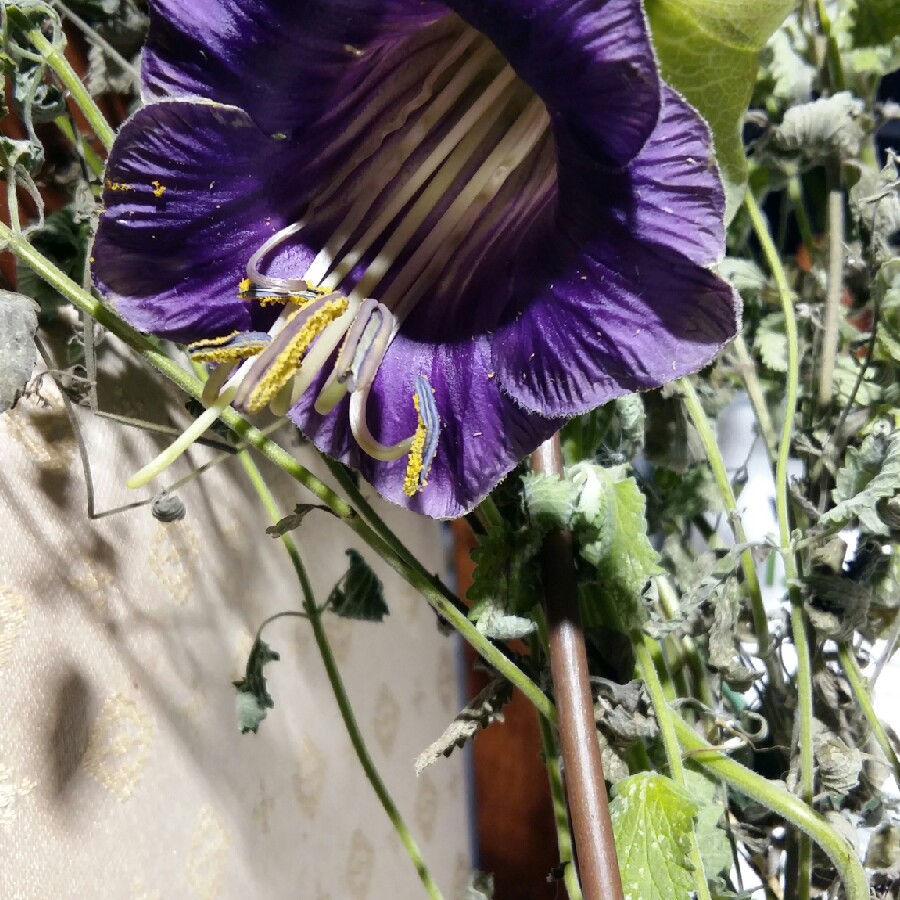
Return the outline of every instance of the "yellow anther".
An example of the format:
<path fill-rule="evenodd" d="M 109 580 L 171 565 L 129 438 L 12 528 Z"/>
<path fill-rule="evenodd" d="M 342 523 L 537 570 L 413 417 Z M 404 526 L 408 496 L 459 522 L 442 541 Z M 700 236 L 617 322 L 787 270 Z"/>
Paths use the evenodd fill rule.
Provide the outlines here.
<path fill-rule="evenodd" d="M 193 361 L 207 363 L 221 363 L 238 361 L 247 359 L 260 353 L 269 343 L 268 335 L 261 335 L 257 336 L 235 331 L 227 335 L 198 341 L 187 345 L 188 353 Z"/>
<path fill-rule="evenodd" d="M 161 184 L 158 180 L 155 180 L 150 183 L 154 187 L 153 193 L 155 197 L 160 198 L 167 191 L 167 187 Z"/>
<path fill-rule="evenodd" d="M 245 295 L 249 293 L 251 285 L 251 282 L 249 278 L 245 278 L 240 281 L 239 286 L 239 296 L 246 299 Z"/>
<path fill-rule="evenodd" d="M 428 483 L 424 480 L 419 479 L 424 465 L 423 454 L 426 438 L 426 427 L 421 412 L 418 396 L 414 393 L 413 402 L 417 413 L 418 421 L 408 456 L 407 467 L 403 485 L 403 491 L 407 496 L 412 497 Z"/>
<path fill-rule="evenodd" d="M 348 297 L 340 296 L 324 303 L 322 307 L 310 316 L 300 330 L 293 336 L 279 354 L 271 361 L 259 382 L 253 388 L 244 405 L 248 413 L 256 413 L 270 404 L 286 384 L 296 375 L 303 356 L 316 337 L 332 322 L 345 312 L 349 304 Z M 302 310 L 298 310 L 285 321 L 284 331 L 290 331 L 291 322 L 296 316 L 304 314 Z"/>

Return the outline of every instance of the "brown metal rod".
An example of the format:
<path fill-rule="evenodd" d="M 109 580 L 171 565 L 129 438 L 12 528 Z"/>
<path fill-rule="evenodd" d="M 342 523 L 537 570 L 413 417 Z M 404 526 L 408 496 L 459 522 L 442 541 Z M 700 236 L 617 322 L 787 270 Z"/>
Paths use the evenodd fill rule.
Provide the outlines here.
<path fill-rule="evenodd" d="M 564 766 L 565 784 L 582 892 L 585 900 L 624 900 L 594 716 L 585 645 L 581 624 L 570 531 L 555 528 L 545 538 L 541 558 L 549 641 L 551 672 L 558 714 L 560 746 Z M 533 471 L 541 474 L 562 476 L 563 464 L 558 433 L 538 448 L 531 457 Z"/>

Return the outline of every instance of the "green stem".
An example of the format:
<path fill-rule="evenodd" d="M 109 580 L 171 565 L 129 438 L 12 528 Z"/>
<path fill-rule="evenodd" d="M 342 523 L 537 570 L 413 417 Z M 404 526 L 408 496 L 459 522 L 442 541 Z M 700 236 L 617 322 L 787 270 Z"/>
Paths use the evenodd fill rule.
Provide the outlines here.
<path fill-rule="evenodd" d="M 67 61 L 62 50 L 62 46 L 54 46 L 39 29 L 32 29 L 28 34 L 28 38 L 67 89 L 86 119 L 91 128 L 107 152 L 111 149 L 116 134 L 96 104 L 78 75 Z"/>
<path fill-rule="evenodd" d="M 797 709 L 800 770 L 799 786 L 801 798 L 811 806 L 814 794 L 813 708 L 811 656 L 800 589 L 795 586 L 799 573 L 797 561 L 791 546 L 791 535 L 788 484 L 788 468 L 793 428 L 797 409 L 799 381 L 799 342 L 791 289 L 764 217 L 752 193 L 747 192 L 745 201 L 755 233 L 776 283 L 784 317 L 788 352 L 788 364 L 784 419 L 780 440 L 775 471 L 776 505 L 781 550 L 789 589 L 791 628 L 797 656 Z M 800 875 L 796 900 L 807 900 L 810 891 L 811 849 L 808 838 L 801 835 L 798 851 Z"/>
<path fill-rule="evenodd" d="M 371 758 L 361 733 L 323 625 L 321 613 L 315 601 L 313 590 L 296 544 L 288 532 L 281 539 L 289 555 L 301 585 L 304 611 L 312 627 L 315 640 L 345 727 L 362 768 L 400 839 L 431 900 L 442 900 L 442 896 L 430 873 L 418 847 Z M 282 514 L 265 480 L 247 451 L 241 451 L 239 458 L 250 481 L 274 524 L 281 520 Z"/>
<path fill-rule="evenodd" d="M 680 640 L 682 658 L 687 662 L 694 684 L 695 692 L 702 703 L 710 708 L 714 708 L 715 703 L 708 673 L 695 641 L 690 636 L 684 635 Z M 656 581 L 660 606 L 665 617 L 670 620 L 678 614 L 679 605 L 675 589 L 667 576 L 657 576 Z M 681 696 L 689 696 L 686 691 Z"/>
<path fill-rule="evenodd" d="M 892 744 L 884 728 L 875 711 L 871 696 L 851 647 L 848 643 L 841 643 L 838 649 L 840 663 L 849 682 L 858 705 L 862 710 L 876 740 L 893 770 L 896 779 L 900 782 L 900 762 Z"/>
<path fill-rule="evenodd" d="M 843 287 L 844 229 L 844 196 L 840 160 L 830 160 L 826 166 L 828 258 L 825 311 L 821 360 L 817 375 L 819 381 L 817 398 L 820 414 L 824 414 L 832 399 L 835 366 L 840 336 L 840 316 Z"/>
<path fill-rule="evenodd" d="M 503 524 L 503 518 L 492 496 L 488 495 L 481 502 L 475 510 L 475 514 L 486 530 L 489 528 L 501 528 Z"/>
<path fill-rule="evenodd" d="M 573 846 L 568 817 L 568 810 L 558 757 L 558 752 L 551 725 L 545 717 L 538 716 L 541 735 L 542 748 L 549 784 L 553 808 L 560 862 L 563 867 L 565 885 L 570 900 L 582 900 L 582 894 L 573 855 Z"/>
<path fill-rule="evenodd" d="M 832 92 L 839 92 L 845 89 L 845 80 L 840 50 L 832 31 L 831 21 L 824 0 L 816 0 L 816 7 L 820 28 L 826 40 L 826 52 L 828 73 L 831 83 Z"/>
<path fill-rule="evenodd" d="M 691 759 L 715 776 L 724 780 L 730 787 L 755 800 L 785 819 L 813 840 L 831 860 L 841 877 L 848 900 L 869 900 L 868 879 L 853 850 L 840 834 L 833 829 L 825 819 L 792 794 L 709 746 L 684 722 L 676 717 L 674 721 L 676 733 L 683 748 L 691 754 Z"/>
<path fill-rule="evenodd" d="M 431 579 L 447 598 L 453 599 L 447 587 L 428 571 L 377 512 L 372 504 L 367 500 L 349 471 L 343 464 L 319 451 L 319 456 L 355 508 L 369 523 L 375 531 L 396 553 L 421 574 Z"/>
<path fill-rule="evenodd" d="M 743 336 L 739 334 L 735 339 L 732 345 L 737 361 L 737 367 L 742 379 L 750 401 L 770 462 L 774 464 L 777 445 L 777 437 L 758 375 L 756 365 L 750 354 Z"/>
<path fill-rule="evenodd" d="M 634 631 L 631 636 L 635 650 L 638 674 L 647 686 L 662 739 L 664 748 L 672 779 L 681 786 L 685 786 L 684 770 L 681 749 L 675 729 L 676 717 L 669 706 L 663 684 L 660 680 L 654 660 L 654 656 L 659 654 L 659 647 L 655 642 L 640 631 Z M 698 900 L 712 900 L 706 877 L 696 831 L 692 829 L 690 839 L 690 855 Z"/>
<path fill-rule="evenodd" d="M 803 244 L 812 260 L 812 256 L 815 251 L 815 246 L 812 228 L 806 209 L 803 196 L 802 182 L 799 175 L 792 175 L 788 181 L 788 193 Z"/>
<path fill-rule="evenodd" d="M 377 553 L 405 580 L 422 594 L 433 608 L 457 630 L 485 660 L 524 694 L 542 715 L 556 722 L 556 709 L 540 688 L 511 660 L 476 629 L 466 616 L 466 611 L 440 591 L 429 577 L 416 570 L 394 551 L 356 512 L 352 507 L 292 456 L 232 409 L 226 407 L 219 417 L 248 444 L 255 448 L 313 494 Z M 201 398 L 203 384 L 163 353 L 152 339 L 129 326 L 112 311 L 60 271 L 22 237 L 0 221 L 0 245 L 4 244 L 49 284 L 55 288 L 81 311 L 89 315 L 138 352 L 159 371 L 196 400 Z"/>
<path fill-rule="evenodd" d="M 75 130 L 67 114 L 56 117 L 54 121 L 55 125 L 72 144 L 75 149 L 83 156 L 85 163 L 92 174 L 98 178 L 102 176 L 104 168 L 104 162 L 88 144 L 80 139 L 80 135 Z"/>
<path fill-rule="evenodd" d="M 704 447 L 721 498 L 738 543 L 747 543 L 747 536 L 738 510 L 736 497 L 712 426 L 704 411 L 699 397 L 691 381 L 687 378 L 680 378 L 677 383 L 689 415 Z M 742 571 L 749 595 L 754 628 L 759 646 L 759 656 L 764 660 L 771 683 L 776 686 L 781 684 L 781 673 L 773 654 L 767 618 L 756 568 L 750 549 L 741 554 Z"/>

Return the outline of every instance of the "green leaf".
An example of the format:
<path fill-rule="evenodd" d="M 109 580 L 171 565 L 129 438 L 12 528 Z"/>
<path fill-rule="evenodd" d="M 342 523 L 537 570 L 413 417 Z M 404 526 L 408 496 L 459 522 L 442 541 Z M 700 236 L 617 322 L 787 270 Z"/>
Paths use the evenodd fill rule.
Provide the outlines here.
<path fill-rule="evenodd" d="M 236 699 L 236 709 L 238 724 L 242 734 L 252 731 L 256 733 L 261 722 L 266 718 L 268 709 L 274 708 L 274 701 L 267 689 L 267 683 L 264 673 L 264 668 L 267 663 L 278 660 L 280 656 L 265 642 L 257 638 L 249 654 L 245 672 L 245 676 L 242 680 L 233 682 L 238 691 Z"/>
<path fill-rule="evenodd" d="M 740 205 L 747 182 L 747 167 L 742 141 L 743 117 L 751 98 L 759 63 L 759 52 L 793 7 L 795 0 L 645 0 L 664 79 L 685 96 L 707 120 L 714 136 L 717 157 L 726 191 L 726 221 L 730 221 Z"/>
<path fill-rule="evenodd" d="M 867 437 L 858 451 L 852 448 L 847 451 L 845 465 L 838 474 L 834 498 L 837 502 L 835 507 L 824 514 L 818 522 L 822 526 L 842 525 L 857 517 L 868 531 L 877 534 L 888 535 L 891 531 L 879 516 L 876 507 L 879 501 L 891 497 L 900 490 L 900 431 L 892 435 L 887 443 L 882 460 L 878 462 L 879 451 L 878 442 L 883 442 L 885 438 L 874 435 Z"/>
<path fill-rule="evenodd" d="M 718 274 L 727 280 L 740 293 L 742 298 L 746 301 L 750 299 L 756 300 L 765 288 L 768 280 L 766 275 L 758 264 L 751 260 L 732 256 L 728 256 L 715 267 Z"/>
<path fill-rule="evenodd" d="M 92 230 L 90 220 L 81 217 L 79 211 L 70 206 L 50 214 L 41 228 L 31 233 L 29 242 L 39 251 L 50 259 L 60 270 L 78 283 L 83 280 L 85 257 Z M 60 306 L 67 304 L 67 300 L 23 263 L 17 262 L 18 290 L 37 301 L 41 307 L 41 318 L 45 323 L 53 320 Z"/>
<path fill-rule="evenodd" d="M 699 806 L 696 816 L 695 830 L 707 880 L 713 880 L 728 871 L 733 865 L 731 845 L 726 832 L 720 823 L 725 810 L 725 805 L 716 799 L 718 787 L 716 783 L 699 771 L 685 768 L 685 787 Z"/>
<path fill-rule="evenodd" d="M 347 548 L 346 553 L 350 560 L 348 571 L 333 589 L 328 599 L 328 603 L 333 612 L 341 617 L 359 620 L 380 622 L 389 611 L 384 598 L 382 585 L 379 578 L 358 552 Z"/>
<path fill-rule="evenodd" d="M 571 521 L 577 496 L 577 490 L 571 482 L 556 475 L 528 473 L 523 476 L 523 502 L 531 520 L 548 529 L 555 527 L 567 528 Z"/>
<path fill-rule="evenodd" d="M 846 72 L 867 78 L 870 84 L 873 80 L 888 74 L 900 65 L 900 2 L 896 0 L 842 0 L 833 24 L 833 32 L 841 54 L 843 64 Z"/>
<path fill-rule="evenodd" d="M 586 625 L 602 624 L 623 631 L 642 626 L 647 616 L 641 593 L 651 576 L 660 572 L 659 559 L 648 538 L 645 512 L 646 502 L 633 477 L 628 477 L 624 466 L 608 468 L 582 462 L 571 469 L 572 482 L 581 489 L 572 523 L 580 556 L 595 569 L 594 583 L 582 592 L 582 609 Z"/>
<path fill-rule="evenodd" d="M 784 318 L 783 313 L 774 313 L 765 317 L 760 323 L 754 337 L 754 345 L 764 365 L 769 369 L 776 372 L 785 373 L 788 369 L 787 353 L 788 349 Z"/>
<path fill-rule="evenodd" d="M 836 397 L 844 404 L 848 402 L 855 389 L 855 403 L 859 406 L 873 406 L 884 400 L 885 391 L 878 382 L 878 373 L 876 367 L 870 366 L 866 369 L 862 380 L 857 389 L 857 382 L 862 362 L 855 357 L 844 354 L 838 357 L 835 364 L 834 377 L 834 389 Z"/>
<path fill-rule="evenodd" d="M 492 608 L 500 607 L 508 613 L 520 613 L 528 610 L 535 604 L 535 585 L 540 583 L 540 574 L 537 555 L 540 548 L 541 532 L 538 528 L 514 529 L 505 523 L 500 527 L 491 529 L 481 537 L 479 545 L 471 554 L 476 567 L 473 574 L 473 583 L 466 595 L 473 605 L 468 616 L 475 622 Z"/>
<path fill-rule="evenodd" d="M 614 796 L 610 808 L 617 852 L 625 896 L 645 900 L 688 900 L 694 887 L 693 869 L 689 861 L 690 837 L 693 827 L 693 818 L 700 808 L 689 792 L 670 779 L 656 773 L 644 772 L 621 780 L 613 788 Z"/>

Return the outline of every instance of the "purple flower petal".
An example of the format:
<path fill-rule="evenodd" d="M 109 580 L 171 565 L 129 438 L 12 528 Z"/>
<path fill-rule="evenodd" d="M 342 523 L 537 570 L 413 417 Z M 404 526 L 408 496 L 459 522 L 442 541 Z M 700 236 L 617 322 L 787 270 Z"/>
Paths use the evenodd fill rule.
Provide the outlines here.
<path fill-rule="evenodd" d="M 588 145 L 594 155 L 614 165 L 624 165 L 636 155 L 651 134 L 659 114 L 661 85 L 641 4 L 632 0 L 504 0 L 498 3 L 481 0 L 447 0 L 462 17 L 492 40 L 520 75 L 546 103 L 556 123 Z"/>
<path fill-rule="evenodd" d="M 248 257 L 275 231 L 284 226 L 304 198 L 297 185 L 305 171 L 303 151 L 264 136 L 241 109 L 174 100 L 142 108 L 122 129 L 107 163 L 105 206 L 93 252 L 95 283 L 108 300 L 135 327 L 184 342 L 265 325 L 252 317 L 250 306 L 237 295 Z M 284 264 L 304 267 L 312 256 L 300 254 Z M 272 183 L 273 171 L 278 173 L 278 185 Z"/>
<path fill-rule="evenodd" d="M 447 13 L 443 4 L 402 0 L 151 0 L 151 28 L 143 59 L 144 86 L 150 97 L 181 96 L 203 97 L 245 108 L 266 133 L 287 132 L 314 124 L 371 69 L 372 57 L 384 55 L 383 45 L 402 43 L 405 37 Z"/>
<path fill-rule="evenodd" d="M 704 267 L 720 259 L 724 246 L 722 223 L 723 196 L 720 181 L 709 161 L 709 129 L 673 91 L 668 91 L 660 124 L 642 153 L 620 176 L 605 174 L 572 145 L 560 146 L 558 234 L 539 247 L 540 232 L 533 234 L 508 273 L 509 294 L 519 300 L 514 314 L 494 335 L 494 362 L 502 387 L 524 406 L 546 413 L 577 414 L 624 393 L 655 387 L 705 366 L 738 331 L 741 304 L 730 287 Z"/>
<path fill-rule="evenodd" d="M 562 426 L 564 418 L 545 418 L 520 407 L 500 390 L 491 372 L 490 343 L 483 338 L 460 344 L 419 344 L 399 335 L 391 346 L 376 379 L 368 406 L 368 421 L 373 434 L 387 445 L 401 440 L 413 432 L 417 421 L 412 401 L 417 375 L 426 375 L 432 386 L 442 425 L 437 454 L 427 478 L 427 487 L 410 499 L 402 490 L 407 459 L 379 463 L 361 451 L 352 437 L 348 423 L 347 398 L 325 418 L 312 410 L 315 385 L 291 412 L 291 416 L 319 449 L 358 470 L 386 499 L 434 518 L 455 518 L 472 509 L 523 458 Z"/>
<path fill-rule="evenodd" d="M 417 34 L 426 25 L 455 12 L 493 41 L 520 75 L 542 98 L 555 117 L 613 165 L 623 165 L 636 155 L 652 131 L 659 112 L 660 83 L 641 4 L 636 0 L 509 0 L 487 3 L 482 0 L 450 0 L 446 4 L 427 0 L 169 0 L 151 0 L 151 31 L 144 57 L 144 79 L 150 96 L 200 96 L 245 108 L 266 133 L 314 128 L 365 82 L 386 81 L 408 64 Z"/>

